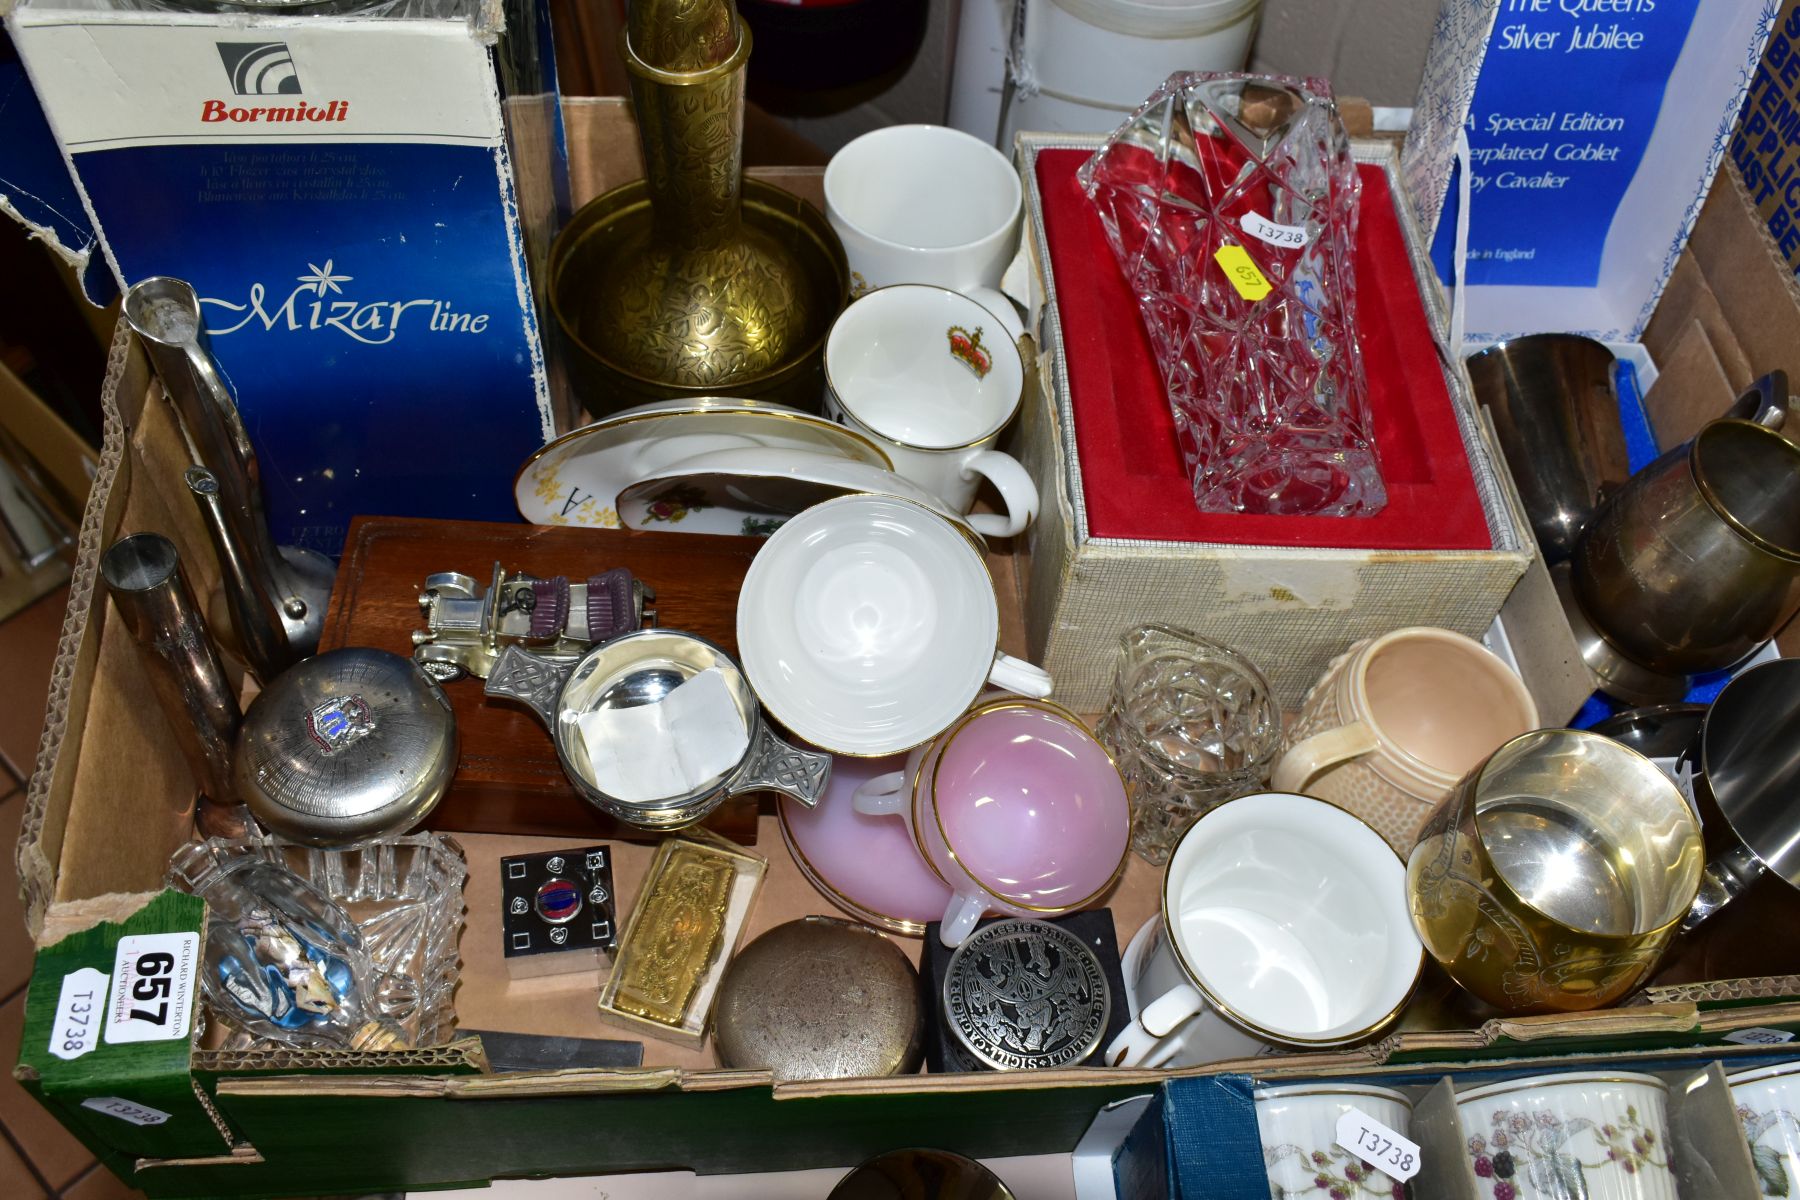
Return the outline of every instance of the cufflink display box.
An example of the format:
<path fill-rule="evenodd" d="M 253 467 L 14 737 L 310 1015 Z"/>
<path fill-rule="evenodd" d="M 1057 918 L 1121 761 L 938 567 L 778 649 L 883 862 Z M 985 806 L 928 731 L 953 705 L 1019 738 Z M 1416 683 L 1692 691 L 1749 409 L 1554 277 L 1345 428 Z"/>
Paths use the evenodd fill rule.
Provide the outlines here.
<path fill-rule="evenodd" d="M 609 971 L 618 940 L 610 849 L 605 845 L 504 858 L 501 865 L 504 954 L 510 978 L 519 979 L 594 970 Z"/>

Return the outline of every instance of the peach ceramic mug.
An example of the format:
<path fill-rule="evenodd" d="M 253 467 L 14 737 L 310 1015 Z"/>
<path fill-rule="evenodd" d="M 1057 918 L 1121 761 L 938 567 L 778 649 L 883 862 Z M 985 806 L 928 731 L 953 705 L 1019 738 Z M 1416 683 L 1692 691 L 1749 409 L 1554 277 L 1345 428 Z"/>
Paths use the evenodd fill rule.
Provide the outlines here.
<path fill-rule="evenodd" d="M 1270 789 L 1306 793 L 1338 804 L 1368 822 L 1403 855 L 1411 850 L 1421 826 L 1458 780 L 1501 745 L 1540 724 L 1535 704 L 1518 675 L 1477 641 L 1445 629 L 1410 626 L 1355 645 L 1336 660 L 1308 694 L 1290 736 L 1290 747 L 1275 766 Z"/>

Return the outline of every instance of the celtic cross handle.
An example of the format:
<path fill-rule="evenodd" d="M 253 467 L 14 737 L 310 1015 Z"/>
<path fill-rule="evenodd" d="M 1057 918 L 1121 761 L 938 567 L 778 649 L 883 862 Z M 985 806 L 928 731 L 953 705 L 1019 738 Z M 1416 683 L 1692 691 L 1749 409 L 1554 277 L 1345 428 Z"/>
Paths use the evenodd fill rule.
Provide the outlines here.
<path fill-rule="evenodd" d="M 508 645 L 500 653 L 485 685 L 485 696 L 516 700 L 527 706 L 554 735 L 556 714 L 561 689 L 578 659 L 553 659 L 528 652 L 515 645 Z"/>
<path fill-rule="evenodd" d="M 731 790 L 735 794 L 761 790 L 777 791 L 794 799 L 808 808 L 816 807 L 829 780 L 832 759 L 830 754 L 799 748 L 784 741 L 759 722 L 743 774 L 733 782 Z"/>

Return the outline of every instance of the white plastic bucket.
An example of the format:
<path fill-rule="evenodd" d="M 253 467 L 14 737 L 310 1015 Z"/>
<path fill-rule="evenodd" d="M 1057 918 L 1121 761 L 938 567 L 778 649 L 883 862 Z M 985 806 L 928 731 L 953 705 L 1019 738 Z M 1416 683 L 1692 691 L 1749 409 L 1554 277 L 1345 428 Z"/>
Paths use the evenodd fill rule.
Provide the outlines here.
<path fill-rule="evenodd" d="M 1024 10 L 1007 13 L 1013 37 L 1013 93 L 1001 119 L 998 141 L 1005 148 L 1016 131 L 1111 132 L 1171 73 L 1186 70 L 1240 70 L 1247 61 L 1262 0 L 1012 0 Z M 995 136 L 988 107 L 956 104 L 956 99 L 977 94 L 976 80 L 959 78 L 954 86 L 951 123 L 981 137 Z M 985 12 L 997 0 L 965 0 L 965 7 L 977 6 L 986 35 L 965 60 L 959 38 L 957 73 L 961 77 L 965 62 L 976 73 L 993 70 L 992 17 Z M 977 33 L 967 13 L 961 34 Z"/>

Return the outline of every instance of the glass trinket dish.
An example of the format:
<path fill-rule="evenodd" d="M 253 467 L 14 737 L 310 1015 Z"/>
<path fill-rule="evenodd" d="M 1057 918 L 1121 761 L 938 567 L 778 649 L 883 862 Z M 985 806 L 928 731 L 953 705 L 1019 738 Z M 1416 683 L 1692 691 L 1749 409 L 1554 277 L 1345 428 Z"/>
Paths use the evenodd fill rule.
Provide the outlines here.
<path fill-rule="evenodd" d="M 1281 709 L 1267 680 L 1255 665 L 1230 648 L 1173 625 L 1145 624 L 1122 633 L 1111 696 L 1095 734 L 1117 763 L 1132 803 L 1132 849 L 1156 867 L 1166 864 L 1176 842 L 1196 818 L 1224 801 L 1267 788 L 1274 765 L 1286 747 Z"/>
<path fill-rule="evenodd" d="M 434 833 L 399 837 L 358 849 L 332 850 L 285 844 L 267 837 L 194 843 L 177 852 L 168 872 L 169 886 L 207 898 L 210 918 L 221 910 L 208 891 L 228 876 L 245 872 L 284 874 L 300 885 L 287 893 L 314 917 L 307 892 L 350 918 L 350 931 L 322 922 L 333 940 L 353 942 L 352 959 L 360 958 L 368 973 L 360 983 L 371 1019 L 384 1032 L 366 1049 L 430 1047 L 451 1041 L 455 1031 L 453 995 L 459 976 L 459 944 L 464 918 L 463 889 L 467 871 L 461 848 L 454 840 Z M 208 990 L 205 1011 L 219 1018 L 204 1040 L 215 1050 L 249 1051 L 294 1044 L 323 1048 L 339 1045 L 332 1035 L 298 1025 L 292 1032 L 255 1021 L 254 1016 L 222 1008 Z M 207 969 L 215 966 L 209 940 Z M 307 931 L 308 940 L 322 941 L 316 932 Z M 267 989 L 253 983 L 252 996 Z"/>

